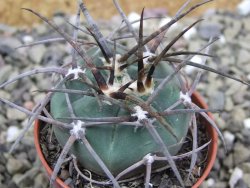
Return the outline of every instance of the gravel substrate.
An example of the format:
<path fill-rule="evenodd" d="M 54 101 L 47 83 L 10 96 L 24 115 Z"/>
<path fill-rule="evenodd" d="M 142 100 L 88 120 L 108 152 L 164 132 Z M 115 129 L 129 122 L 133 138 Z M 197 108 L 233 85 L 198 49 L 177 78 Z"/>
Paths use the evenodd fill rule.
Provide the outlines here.
<path fill-rule="evenodd" d="M 235 81 L 221 77 L 213 73 L 204 72 L 201 85 L 199 83 L 198 89 L 205 98 L 211 108 L 224 109 L 223 112 L 214 115 L 217 123 L 223 134 L 227 145 L 228 150 L 226 153 L 220 142 L 217 158 L 213 170 L 208 178 L 204 183 L 202 187 L 221 188 L 232 187 L 246 188 L 250 186 L 250 88 Z M 205 20 L 181 39 L 174 46 L 175 49 L 187 49 L 191 51 L 196 50 L 206 43 L 211 36 L 221 38 L 212 46 L 212 53 L 215 57 L 208 61 L 209 66 L 229 74 L 244 79 L 250 83 L 250 16 L 241 16 L 235 13 L 210 10 L 204 14 Z M 37 158 L 33 143 L 32 129 L 28 132 L 17 149 L 12 154 L 8 154 L 9 148 L 27 122 L 25 115 L 0 103 L 0 188 L 30 187 L 43 188 L 48 187 L 47 178 L 43 171 Z M 42 24 L 32 29 L 20 29 L 11 27 L 4 25 L 0 25 L 0 83 L 20 73 L 35 67 L 59 65 L 70 62 L 70 55 L 71 47 L 63 42 L 57 42 L 52 45 L 51 44 L 41 45 L 15 50 L 18 46 L 50 37 L 59 37 L 54 31 L 46 25 Z M 51 84 L 47 79 L 48 75 L 37 75 L 29 79 L 24 79 L 10 85 L 3 90 L 0 90 L 0 96 L 27 108 L 31 110 L 35 103 L 44 97 L 44 93 L 38 92 L 35 90 L 49 88 Z M 68 32 L 72 33 L 72 27 L 64 21 L 66 20 L 71 21 L 73 17 L 66 16 L 63 14 L 58 14 L 53 17 L 54 21 Z M 177 33 L 180 30 L 195 20 L 192 18 L 186 18 L 169 30 L 166 41 Z M 111 28 L 115 28 L 119 25 L 120 21 L 116 16 L 111 21 L 98 23 L 103 25 L 102 30 L 104 35 L 108 35 Z M 157 28 L 165 19 L 160 20 L 150 20 L 145 23 L 145 35 L 151 30 Z M 196 69 L 186 68 L 191 78 L 195 76 Z M 84 34 L 80 33 L 80 37 L 87 40 L 92 40 Z M 193 61 L 199 62 L 201 58 L 195 57 Z"/>

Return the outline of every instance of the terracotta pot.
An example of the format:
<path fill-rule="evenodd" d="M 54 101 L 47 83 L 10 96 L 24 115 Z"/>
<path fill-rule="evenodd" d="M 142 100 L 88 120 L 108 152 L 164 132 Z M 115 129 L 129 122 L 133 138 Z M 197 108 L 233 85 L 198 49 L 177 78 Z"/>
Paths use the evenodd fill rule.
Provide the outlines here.
<path fill-rule="evenodd" d="M 208 151 L 207 164 L 204 171 L 202 175 L 198 180 L 193 186 L 192 188 L 198 188 L 208 175 L 210 172 L 213 166 L 216 157 L 218 144 L 218 138 L 217 134 L 215 130 L 208 122 L 204 121 L 204 124 L 207 130 L 209 136 L 211 140 Z M 39 132 L 40 122 L 38 119 L 35 123 L 34 132 L 34 140 L 36 149 L 43 166 L 44 166 L 49 177 L 50 177 L 52 173 L 52 169 L 51 168 L 46 161 L 42 152 L 39 141 Z M 202 108 L 208 108 L 207 104 L 204 101 L 200 95 L 197 92 L 193 94 L 192 99 L 193 102 Z M 69 188 L 61 179 L 57 178 L 56 180 L 55 187 L 58 188 Z M 208 115 L 212 118 L 213 118 L 210 112 Z"/>

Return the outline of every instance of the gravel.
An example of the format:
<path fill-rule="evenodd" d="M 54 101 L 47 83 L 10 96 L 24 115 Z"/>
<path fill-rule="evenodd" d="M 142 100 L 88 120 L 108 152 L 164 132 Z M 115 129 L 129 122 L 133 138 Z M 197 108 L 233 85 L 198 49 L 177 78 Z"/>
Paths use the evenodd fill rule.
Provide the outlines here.
<path fill-rule="evenodd" d="M 239 188 L 250 187 L 250 104 L 250 89 L 243 85 L 231 80 L 224 78 L 213 73 L 204 72 L 202 78 L 202 82 L 198 87 L 198 89 L 212 108 L 226 109 L 222 113 L 215 115 L 217 124 L 221 129 L 226 141 L 228 152 L 226 153 L 220 141 L 217 158 L 213 169 L 208 179 L 203 183 L 202 188 L 218 188 L 235 187 Z M 193 35 L 192 33 L 179 41 L 174 47 L 177 48 L 184 48 L 194 51 L 207 42 L 209 36 L 220 36 L 221 39 L 214 44 L 212 48 L 212 54 L 216 57 L 208 60 L 207 65 L 232 75 L 246 80 L 250 83 L 250 49 L 249 45 L 250 41 L 250 15 L 242 12 L 237 13 L 220 11 L 215 10 L 205 14 L 206 20 L 194 29 L 197 35 Z M 55 33 L 44 24 L 42 24 L 33 29 L 19 29 L 0 24 L 0 30 L 3 36 L 0 36 L 0 83 L 17 73 L 27 71 L 30 67 L 39 66 L 48 66 L 59 65 L 70 61 L 68 46 L 63 42 L 57 42 L 53 45 L 48 44 L 25 48 L 14 51 L 14 48 L 33 40 L 35 41 L 42 39 L 46 36 L 59 36 Z M 12 188 L 19 187 L 23 188 L 27 186 L 41 188 L 47 187 L 47 178 L 36 157 L 34 146 L 31 145 L 33 138 L 32 129 L 26 134 L 25 139 L 12 154 L 7 154 L 12 142 L 15 139 L 8 139 L 8 130 L 14 125 L 18 131 L 23 128 L 22 124 L 26 117 L 22 114 L 1 104 L 0 115 L 0 188 L 10 187 Z M 48 75 L 41 76 L 33 76 L 31 80 L 19 81 L 4 90 L 0 90 L 0 96 L 9 99 L 18 104 L 31 109 L 37 101 L 44 97 L 44 94 L 33 92 L 37 89 L 46 89 L 51 83 L 46 80 Z M 64 17 L 57 15 L 54 19 L 63 28 L 72 33 L 72 28 L 64 22 Z M 173 35 L 183 27 L 190 23 L 190 18 L 185 18 L 174 28 L 170 31 Z M 34 177 L 22 179 L 31 169 L 35 170 Z M 195 77 L 197 69 L 191 69 L 189 73 L 191 77 Z M 161 21 L 154 20 L 154 25 L 158 25 Z M 90 40 L 86 35 L 80 34 L 86 39 Z M 151 24 L 145 24 L 145 27 L 150 27 Z M 110 23 L 103 22 L 107 25 L 111 25 Z M 67 177 L 67 172 L 62 175 Z"/>

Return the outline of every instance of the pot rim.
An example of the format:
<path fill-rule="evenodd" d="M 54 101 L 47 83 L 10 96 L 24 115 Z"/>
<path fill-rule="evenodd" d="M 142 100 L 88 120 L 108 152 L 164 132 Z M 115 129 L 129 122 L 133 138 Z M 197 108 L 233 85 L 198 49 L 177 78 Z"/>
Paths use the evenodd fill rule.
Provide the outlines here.
<path fill-rule="evenodd" d="M 210 145 L 209 143 L 207 164 L 204 171 L 202 175 L 198 180 L 192 187 L 193 188 L 198 188 L 201 184 L 206 178 L 209 174 L 212 168 L 216 158 L 218 146 L 218 135 L 215 129 L 211 126 L 210 127 L 208 122 L 204 122 L 208 133 L 211 138 L 211 142 Z M 50 177 L 52 173 L 53 172 L 51 168 L 48 164 L 43 155 L 41 147 L 39 143 L 39 125 L 40 127 L 39 120 L 35 121 L 34 132 L 34 139 L 35 147 L 42 164 L 46 170 L 46 171 Z M 208 107 L 204 100 L 198 92 L 194 92 L 192 96 L 192 100 L 199 106 L 205 109 L 209 108 Z M 58 176 L 56 179 L 56 183 L 60 186 L 64 188 L 69 188 Z M 211 113 L 209 112 L 208 111 L 208 116 L 213 119 L 214 119 Z"/>

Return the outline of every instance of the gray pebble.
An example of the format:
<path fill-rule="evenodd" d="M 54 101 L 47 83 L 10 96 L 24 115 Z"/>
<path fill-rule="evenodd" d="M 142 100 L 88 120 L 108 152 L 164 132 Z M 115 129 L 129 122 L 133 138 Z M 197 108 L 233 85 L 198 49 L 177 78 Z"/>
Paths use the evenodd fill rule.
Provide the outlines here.
<path fill-rule="evenodd" d="M 237 165 L 250 159 L 250 152 L 249 148 L 245 146 L 241 143 L 237 142 L 234 147 L 234 161 L 235 165 Z"/>
<path fill-rule="evenodd" d="M 244 173 L 243 178 L 244 182 L 248 188 L 249 186 L 250 188 L 250 173 Z"/>
<path fill-rule="evenodd" d="M 31 166 L 31 164 L 26 160 L 18 160 L 14 158 L 9 158 L 6 166 L 7 169 L 10 174 L 21 173 L 30 168 Z"/>
<path fill-rule="evenodd" d="M 209 101 L 209 105 L 211 108 L 218 109 L 224 109 L 225 100 L 224 93 L 219 91 L 215 91 L 214 89 L 214 93 L 213 91 L 212 96 L 211 95 Z"/>
<path fill-rule="evenodd" d="M 198 33 L 201 38 L 208 40 L 212 37 L 219 37 L 221 34 L 222 26 L 220 24 L 216 23 L 204 22 L 205 23 L 201 23 L 198 28 Z"/>
<path fill-rule="evenodd" d="M 46 49 L 44 45 L 36 45 L 38 46 L 34 46 L 29 49 L 28 54 L 29 58 L 35 63 L 37 64 L 41 63 L 43 57 L 46 51 Z"/>
<path fill-rule="evenodd" d="M 48 177 L 43 173 L 39 173 L 35 178 L 34 183 L 35 181 L 34 186 L 34 187 L 39 188 L 47 188 L 48 186 Z"/>
<path fill-rule="evenodd" d="M 1 74 L 0 79 L 0 83 L 2 83 L 8 79 L 9 79 L 10 74 L 13 72 L 13 67 L 10 65 L 7 65 L 3 66 L 0 70 L 0 76 Z"/>
<path fill-rule="evenodd" d="M 7 112 L 6 115 L 7 113 L 7 118 L 11 120 L 23 120 L 27 117 L 26 116 L 24 113 L 17 110 L 13 108 L 7 108 Z"/>

